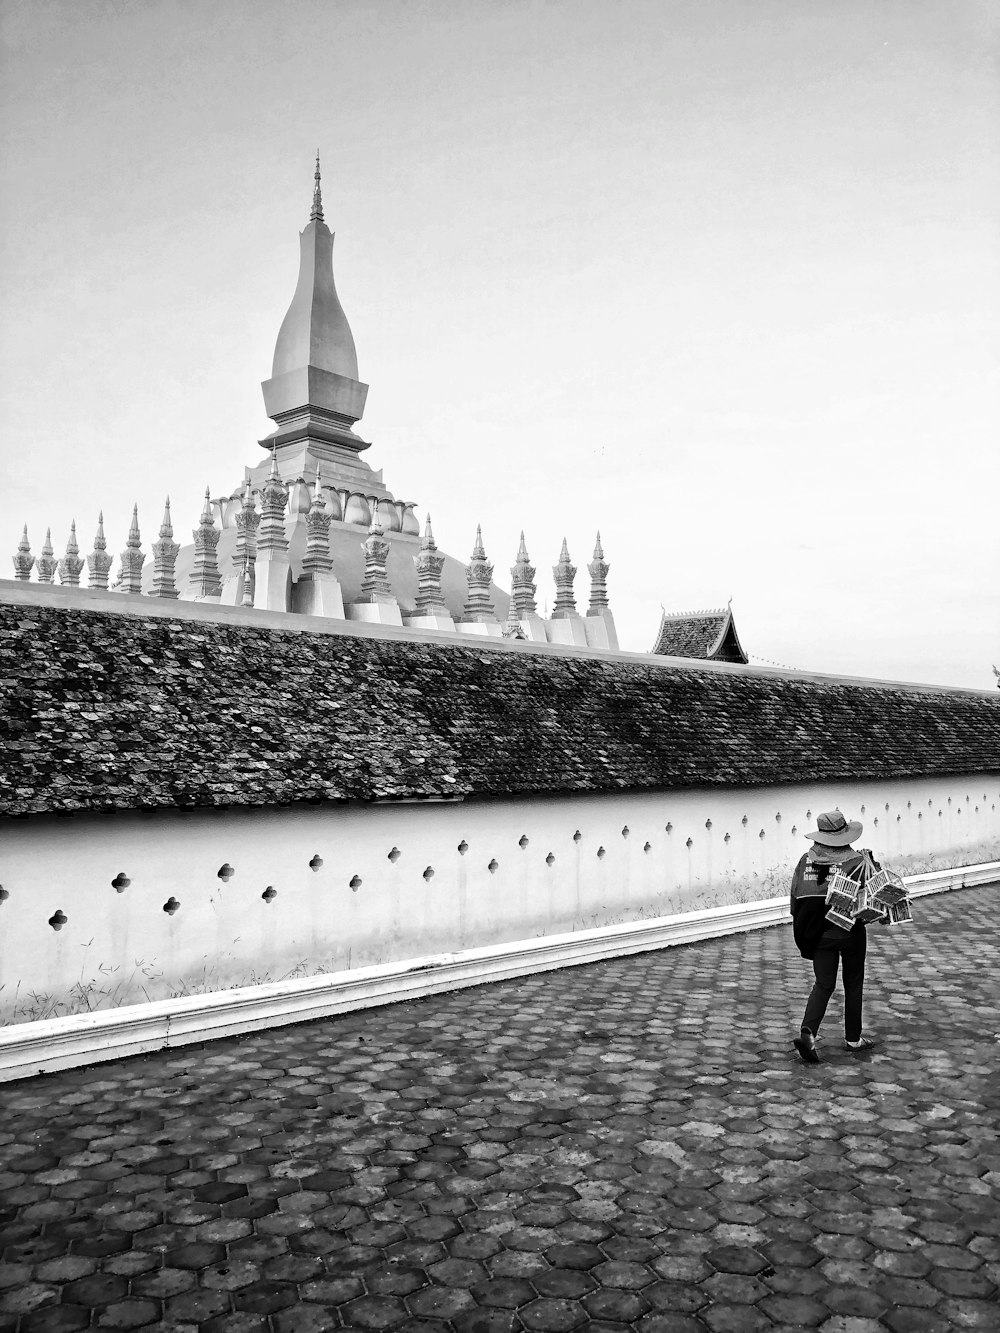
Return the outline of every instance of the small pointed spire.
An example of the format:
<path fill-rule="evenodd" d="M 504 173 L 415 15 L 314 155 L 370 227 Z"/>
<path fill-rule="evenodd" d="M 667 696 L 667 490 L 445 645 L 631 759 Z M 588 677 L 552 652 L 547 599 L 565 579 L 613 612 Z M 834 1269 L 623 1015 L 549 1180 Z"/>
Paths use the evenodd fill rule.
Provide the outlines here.
<path fill-rule="evenodd" d="M 123 592 L 136 594 L 141 593 L 141 576 L 145 555 L 140 548 L 141 540 L 137 514 L 137 504 L 135 504 L 126 543 L 126 549 L 120 555 L 120 585 Z"/>
<path fill-rule="evenodd" d="M 607 610 L 609 606 L 606 581 L 610 566 L 605 560 L 599 531 L 598 530 L 592 561 L 587 567 L 591 578 L 590 600 L 587 612 L 588 616 L 596 616 Z"/>
<path fill-rule="evenodd" d="M 261 504 L 261 520 L 257 540 L 257 556 L 269 556 L 288 552 L 288 542 L 285 526 L 285 513 L 289 499 L 289 488 L 281 478 L 277 463 L 276 447 L 272 447 L 269 474 L 260 492 Z"/>
<path fill-rule="evenodd" d="M 170 496 L 166 497 L 163 517 L 159 531 L 159 540 L 151 545 L 154 561 L 154 573 L 151 596 L 175 600 L 179 595 L 175 580 L 176 559 L 180 549 L 179 544 L 173 541 L 173 530 L 170 509 Z"/>
<path fill-rule="evenodd" d="M 509 624 L 518 623 L 528 615 L 537 615 L 535 568 L 531 565 L 525 542 L 524 532 L 522 530 L 515 563 L 511 569 L 512 589 L 508 616 Z"/>
<path fill-rule="evenodd" d="M 253 581 L 257 550 L 257 531 L 261 518 L 256 509 L 249 476 L 244 484 L 241 506 L 235 516 L 236 542 L 232 557 L 235 576 L 240 582 L 240 601 L 243 606 L 253 606 Z"/>
<path fill-rule="evenodd" d="M 25 524 L 22 536 L 18 544 L 17 553 L 12 557 L 15 573 L 15 580 L 29 581 L 31 572 L 36 562 L 35 557 L 31 555 L 27 529 Z"/>
<path fill-rule="evenodd" d="M 206 486 L 204 503 L 197 528 L 192 531 L 195 549 L 194 559 L 189 578 L 190 594 L 195 600 L 218 599 L 221 594 L 221 581 L 218 566 L 217 548 L 221 533 L 215 526 L 210 497 L 210 488 Z"/>
<path fill-rule="evenodd" d="M 319 474 L 317 472 L 310 508 L 306 516 L 307 540 L 306 551 L 302 566 L 302 578 L 308 580 L 317 578 L 332 571 L 329 534 L 332 521 L 332 514 L 328 512 Z"/>
<path fill-rule="evenodd" d="M 487 558 L 482 538 L 481 527 L 477 525 L 476 540 L 466 571 L 468 594 L 463 610 L 462 620 L 466 622 L 482 622 L 495 620 L 495 608 L 490 591 L 494 568 Z"/>
<path fill-rule="evenodd" d="M 67 542 L 65 556 L 59 561 L 58 568 L 59 577 L 61 585 L 79 586 L 80 575 L 84 567 L 84 560 L 80 556 L 74 519 L 71 523 L 71 531 Z"/>
<path fill-rule="evenodd" d="M 553 569 L 553 576 L 556 587 L 556 597 L 552 615 L 552 619 L 565 618 L 578 614 L 572 585 L 578 570 L 572 564 L 568 549 L 567 540 L 564 536 L 558 563 Z"/>
<path fill-rule="evenodd" d="M 418 615 L 439 615 L 444 616 L 448 614 L 441 587 L 441 574 L 446 559 L 438 553 L 438 549 L 433 534 L 430 515 L 428 512 L 418 555 L 414 559 L 418 580 L 418 589 L 416 599 L 416 610 Z"/>
<path fill-rule="evenodd" d="M 52 584 L 53 582 L 58 563 L 55 557 L 51 539 L 51 530 L 47 529 L 41 553 L 36 562 L 39 582 Z"/>
<path fill-rule="evenodd" d="M 390 602 L 394 600 L 386 566 L 391 543 L 384 537 L 383 529 L 379 520 L 377 501 L 373 501 L 371 507 L 371 521 L 367 537 L 362 546 L 364 554 L 364 572 L 361 585 L 362 601 L 369 602 Z"/>
<path fill-rule="evenodd" d="M 107 553 L 107 544 L 104 530 L 103 517 L 103 511 L 100 511 L 92 552 L 87 558 L 88 582 L 91 588 L 107 589 L 110 570 L 114 560 Z"/>
<path fill-rule="evenodd" d="M 310 215 L 310 222 L 324 222 L 321 188 L 321 179 L 319 150 L 317 149 L 315 169 L 312 208 Z"/>

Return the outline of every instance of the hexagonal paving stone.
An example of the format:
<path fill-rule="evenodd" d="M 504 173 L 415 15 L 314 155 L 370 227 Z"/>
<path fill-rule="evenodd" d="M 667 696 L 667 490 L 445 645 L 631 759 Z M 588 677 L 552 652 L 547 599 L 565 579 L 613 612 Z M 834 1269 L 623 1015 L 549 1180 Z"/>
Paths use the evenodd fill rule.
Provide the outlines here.
<path fill-rule="evenodd" d="M 471 1292 L 454 1287 L 433 1286 L 424 1288 L 408 1297 L 406 1303 L 413 1314 L 422 1318 L 431 1319 L 449 1320 L 462 1311 L 474 1306 L 475 1302 Z"/>
<path fill-rule="evenodd" d="M 699 1312 L 698 1318 L 714 1333 L 768 1333 L 773 1327 L 771 1320 L 754 1308 L 743 1305 L 734 1305 L 720 1304 L 711 1306 Z"/>
<path fill-rule="evenodd" d="M 524 1328 L 536 1333 L 564 1333 L 587 1321 L 587 1315 L 582 1305 L 574 1300 L 539 1297 L 519 1310 L 519 1317 Z"/>
<path fill-rule="evenodd" d="M 472 1291 L 473 1297 L 479 1305 L 507 1308 L 515 1308 L 525 1305 L 535 1299 L 536 1293 L 530 1284 L 520 1279 L 508 1277 L 497 1277 L 477 1285 Z"/>
<path fill-rule="evenodd" d="M 96 1322 L 98 1328 L 115 1329 L 139 1329 L 146 1328 L 157 1319 L 160 1306 L 153 1300 L 132 1297 L 107 1306 L 101 1312 Z"/>
<path fill-rule="evenodd" d="M 761 1253 L 748 1247 L 730 1246 L 722 1246 L 708 1251 L 705 1258 L 718 1272 L 748 1275 L 754 1275 L 769 1267 L 769 1261 Z"/>
<path fill-rule="evenodd" d="M 531 1283 L 537 1293 L 542 1296 L 572 1299 L 578 1298 L 597 1288 L 598 1284 L 596 1278 L 586 1270 L 567 1268 L 554 1268 L 540 1271 L 532 1276 Z"/>
<path fill-rule="evenodd" d="M 649 1303 L 639 1291 L 608 1287 L 603 1288 L 589 1293 L 583 1297 L 581 1303 L 592 1320 L 606 1320 L 629 1324 L 633 1324 L 650 1309 Z"/>
<path fill-rule="evenodd" d="M 605 1256 L 596 1245 L 583 1242 L 552 1245 L 544 1251 L 546 1259 L 555 1267 L 584 1270 L 591 1269 L 604 1262 Z"/>

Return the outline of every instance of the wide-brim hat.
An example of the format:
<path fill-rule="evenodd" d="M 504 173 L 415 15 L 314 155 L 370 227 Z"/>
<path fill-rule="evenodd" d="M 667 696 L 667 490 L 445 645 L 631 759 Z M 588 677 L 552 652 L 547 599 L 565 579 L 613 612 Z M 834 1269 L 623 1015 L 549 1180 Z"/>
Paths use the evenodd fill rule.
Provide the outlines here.
<path fill-rule="evenodd" d="M 863 824 L 857 820 L 848 821 L 840 810 L 821 813 L 817 820 L 817 828 L 806 833 L 805 836 L 815 842 L 825 846 L 840 847 L 850 845 L 863 832 Z"/>

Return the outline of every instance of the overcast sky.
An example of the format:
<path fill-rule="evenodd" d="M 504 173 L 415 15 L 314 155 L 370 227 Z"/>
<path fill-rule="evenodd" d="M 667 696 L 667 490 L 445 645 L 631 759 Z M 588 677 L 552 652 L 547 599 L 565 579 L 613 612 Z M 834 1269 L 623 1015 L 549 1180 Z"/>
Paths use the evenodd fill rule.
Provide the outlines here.
<path fill-rule="evenodd" d="M 360 430 L 393 493 L 431 511 L 440 546 L 467 560 L 478 523 L 504 586 L 523 526 L 544 602 L 553 600 L 550 570 L 567 535 L 584 605 L 594 532 L 601 529 L 623 647 L 650 648 L 663 604 L 670 611 L 733 603 L 739 634 L 752 659 L 811 669 L 991 688 L 1000 658 L 1000 382 L 1000 6 L 988 0 L 59 0 L 1 0 L 2 316 L 0 558 L 8 562 L 25 521 L 36 554 L 49 525 L 60 554 L 74 516 L 85 553 L 102 506 L 111 550 L 122 547 L 135 500 L 148 552 L 168 491 L 178 530 L 195 525 L 202 493 L 233 490 L 269 428 L 259 391 L 294 284 L 318 145 L 338 284 L 370 395 Z"/>

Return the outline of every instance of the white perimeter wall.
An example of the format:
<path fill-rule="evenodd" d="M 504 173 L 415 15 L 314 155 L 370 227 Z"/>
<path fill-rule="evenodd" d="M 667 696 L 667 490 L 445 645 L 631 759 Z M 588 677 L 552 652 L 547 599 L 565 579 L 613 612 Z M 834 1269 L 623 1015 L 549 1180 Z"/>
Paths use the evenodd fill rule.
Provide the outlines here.
<path fill-rule="evenodd" d="M 861 843 L 903 874 L 1000 859 L 1000 774 L 882 783 L 814 784 L 642 794 L 538 797 L 505 801 L 328 806 L 287 809 L 6 820 L 0 848 L 0 1022 L 18 1022 L 318 974 L 773 897 L 786 891 L 794 863 L 808 845 L 803 835 L 819 811 L 837 806 L 866 824 Z M 48 923 L 58 909 L 68 918 L 58 931 Z M 119 892 L 111 883 L 122 873 L 131 882 Z M 172 896 L 180 905 L 172 915 L 162 909 Z M 226 881 L 218 876 L 224 864 L 235 871 Z"/>

